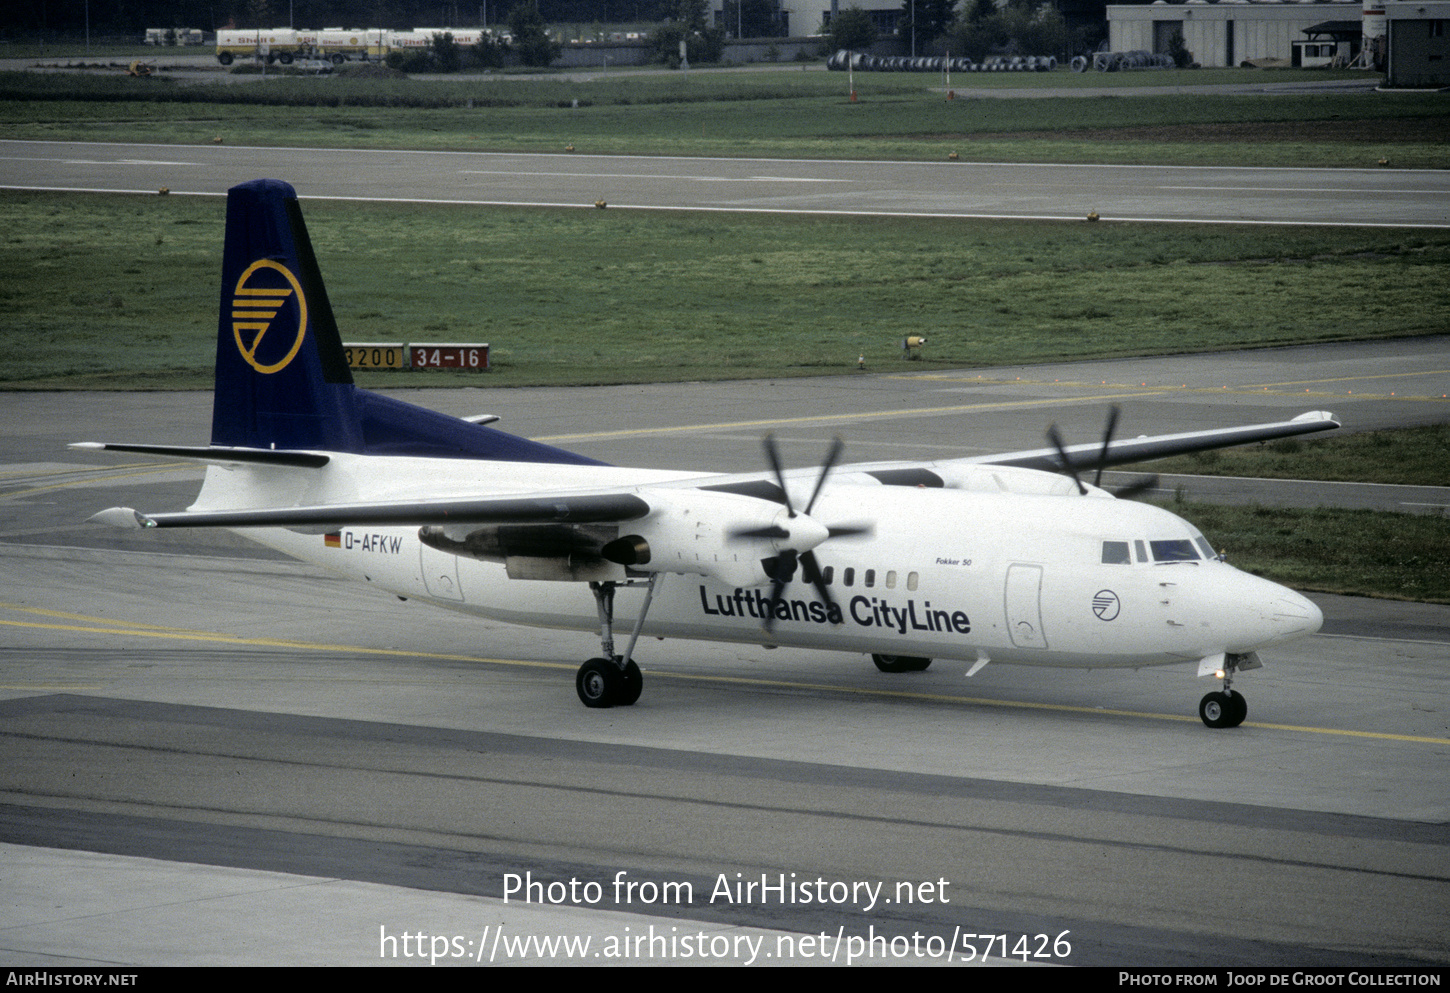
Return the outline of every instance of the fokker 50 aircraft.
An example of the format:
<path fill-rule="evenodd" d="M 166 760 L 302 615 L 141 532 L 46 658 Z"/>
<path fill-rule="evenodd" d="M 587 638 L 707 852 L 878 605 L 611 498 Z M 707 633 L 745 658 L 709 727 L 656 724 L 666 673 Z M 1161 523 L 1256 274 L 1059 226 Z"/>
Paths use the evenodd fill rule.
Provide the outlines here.
<path fill-rule="evenodd" d="M 186 512 L 146 513 L 116 507 L 93 518 L 128 527 L 226 527 L 303 560 L 409 598 L 512 623 L 601 633 L 602 653 L 578 669 L 576 692 L 587 707 L 630 705 L 640 697 L 643 680 L 632 654 L 640 636 L 767 644 L 871 655 L 883 672 L 922 670 L 936 657 L 969 662 L 969 676 L 991 661 L 1062 667 L 1127 667 L 1194 662 L 1223 681 L 1200 702 L 1200 717 L 1211 727 L 1237 726 L 1248 710 L 1231 683 L 1238 672 L 1260 666 L 1259 651 L 1318 631 L 1323 615 L 1307 598 L 1227 565 L 1193 526 L 1165 510 L 1119 498 L 1097 486 L 1103 466 L 1335 428 L 1331 415 L 1316 411 L 1279 423 L 1128 440 L 1112 439 L 1113 414 L 1102 442 L 1065 447 L 1053 429 L 1050 448 L 1002 455 L 933 461 L 837 465 L 839 441 L 818 469 L 786 471 L 767 438 L 768 471 L 729 475 L 617 467 L 354 387 L 293 188 L 276 180 L 256 180 L 229 191 L 211 442 L 201 447 L 83 443 L 84 447 L 196 460 L 208 466 L 200 495 Z M 628 647 L 616 655 L 613 631 L 628 626 Z"/>

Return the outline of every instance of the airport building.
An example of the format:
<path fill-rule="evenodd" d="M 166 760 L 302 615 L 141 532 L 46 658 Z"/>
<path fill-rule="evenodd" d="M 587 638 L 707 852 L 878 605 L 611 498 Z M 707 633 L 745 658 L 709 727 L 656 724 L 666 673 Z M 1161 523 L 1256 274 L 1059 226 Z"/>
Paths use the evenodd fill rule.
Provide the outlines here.
<path fill-rule="evenodd" d="M 1450 2 L 1425 2 L 1421 0 L 1390 0 L 1383 4 L 1387 46 L 1386 85 L 1396 87 L 1438 88 L 1450 86 L 1450 32 L 1446 29 L 1450 21 Z"/>
<path fill-rule="evenodd" d="M 1166 54 L 1173 34 L 1180 34 L 1195 63 L 1207 67 L 1229 67 L 1259 59 L 1281 59 L 1290 64 L 1304 64 L 1306 45 L 1312 47 L 1311 64 L 1331 64 L 1333 56 L 1342 55 L 1346 63 L 1359 54 L 1359 44 L 1351 39 L 1363 16 L 1361 3 L 1250 3 L 1245 0 L 1231 0 L 1212 4 L 1199 0 L 1173 5 L 1160 0 L 1148 6 L 1108 5 L 1109 48 L 1116 52 L 1140 50 Z M 1333 52 L 1321 52 L 1321 47 L 1333 47 Z M 1300 56 L 1295 60 L 1296 45 Z"/>
<path fill-rule="evenodd" d="M 902 0 L 777 0 L 783 36 L 799 38 L 823 33 L 823 26 L 831 16 L 855 6 L 860 7 L 871 19 L 881 38 L 894 34 L 902 14 Z M 713 22 L 734 38 L 737 27 L 733 19 L 737 7 L 733 2 L 730 6 L 730 18 L 726 17 L 724 0 L 711 0 Z"/>

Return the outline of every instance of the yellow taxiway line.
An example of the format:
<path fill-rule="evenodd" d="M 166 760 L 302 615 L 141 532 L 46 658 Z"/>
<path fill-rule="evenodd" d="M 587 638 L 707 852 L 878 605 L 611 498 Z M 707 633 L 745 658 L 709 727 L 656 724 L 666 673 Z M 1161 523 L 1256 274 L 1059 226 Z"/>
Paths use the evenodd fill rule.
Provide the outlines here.
<path fill-rule="evenodd" d="M 0 609 L 53 619 L 49 621 L 0 619 L 0 626 L 227 644 L 242 646 L 438 660 L 571 671 L 577 667 L 570 663 L 495 658 L 423 651 L 251 637 L 115 620 L 0 602 Z M 652 669 L 648 670 L 651 677 L 727 685 L 835 693 L 874 698 L 889 698 L 961 705 L 1024 709 L 1097 716 L 1111 716 L 1163 721 L 1196 722 L 1197 717 L 1084 706 L 979 698 L 960 695 L 903 690 L 873 689 L 762 678 L 691 674 Z M 1247 722 L 1242 726 L 1268 730 L 1415 743 L 1443 746 L 1450 743 L 1448 738 L 1269 723 Z M 0 685 L 0 690 L 48 690 L 60 688 Z"/>

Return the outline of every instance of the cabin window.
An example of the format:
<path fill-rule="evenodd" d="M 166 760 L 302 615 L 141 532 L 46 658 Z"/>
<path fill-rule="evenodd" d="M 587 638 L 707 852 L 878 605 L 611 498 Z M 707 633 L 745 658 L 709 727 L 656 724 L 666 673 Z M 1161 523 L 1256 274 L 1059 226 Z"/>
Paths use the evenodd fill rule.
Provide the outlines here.
<path fill-rule="evenodd" d="M 885 586 L 889 589 L 896 589 L 897 574 L 895 570 L 891 570 L 886 572 L 885 581 Z"/>
<path fill-rule="evenodd" d="M 1186 539 L 1158 540 L 1150 542 L 1155 561 L 1161 562 L 1194 561 L 1198 559 L 1199 555 L 1192 542 Z"/>
<path fill-rule="evenodd" d="M 828 586 L 832 583 L 834 574 L 834 566 L 825 566 L 821 575 L 824 584 Z"/>
<path fill-rule="evenodd" d="M 875 586 L 876 573 L 874 569 L 867 569 L 864 574 L 864 587 L 871 588 Z"/>
<path fill-rule="evenodd" d="M 1131 560 L 1128 541 L 1104 541 L 1102 545 L 1102 556 L 1101 560 L 1103 564 L 1130 564 Z"/>
<path fill-rule="evenodd" d="M 849 567 L 844 570 L 843 577 L 843 586 L 850 587 L 854 585 L 855 571 L 853 567 Z"/>
<path fill-rule="evenodd" d="M 913 571 L 908 574 L 907 581 L 907 591 L 916 591 L 918 587 L 918 581 L 919 577 L 917 572 Z"/>

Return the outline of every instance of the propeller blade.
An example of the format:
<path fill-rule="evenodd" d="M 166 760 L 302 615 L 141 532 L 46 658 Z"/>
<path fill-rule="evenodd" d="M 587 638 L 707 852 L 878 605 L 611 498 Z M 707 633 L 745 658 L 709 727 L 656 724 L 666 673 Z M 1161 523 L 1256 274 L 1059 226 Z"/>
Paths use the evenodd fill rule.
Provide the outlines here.
<path fill-rule="evenodd" d="M 775 439 L 774 434 L 767 434 L 763 440 L 766 456 L 783 495 L 788 517 L 794 518 L 797 514 L 791 504 L 783 473 L 783 469 Z"/>
<path fill-rule="evenodd" d="M 798 557 L 794 550 L 785 549 L 776 557 L 774 565 L 769 571 L 773 577 L 773 581 L 770 598 L 771 611 L 765 619 L 763 627 L 766 632 L 772 632 L 775 622 L 775 603 L 781 599 L 781 595 L 796 572 Z"/>
<path fill-rule="evenodd" d="M 1078 475 L 1067 453 L 1060 433 L 1055 423 L 1050 425 L 1046 436 L 1056 450 L 1063 472 L 1071 476 L 1081 495 L 1086 495 L 1087 490 Z"/>
<path fill-rule="evenodd" d="M 1109 410 L 1104 432 L 1102 446 L 1099 454 L 1093 486 L 1100 486 L 1103 471 L 1106 465 L 1111 443 L 1121 409 L 1116 405 L 1112 405 Z"/>
<path fill-rule="evenodd" d="M 835 602 L 812 550 L 801 551 L 784 547 L 774 558 L 763 560 L 766 573 L 771 579 L 771 604 L 780 601 L 787 587 L 795 578 L 798 566 L 805 581 L 812 585 L 830 613 L 834 613 Z M 801 513 L 813 527 L 800 529 L 804 537 L 796 542 L 813 544 L 831 538 L 856 536 L 871 533 L 874 527 L 869 524 L 848 524 L 825 528 L 825 539 L 820 536 L 820 525 L 810 515 L 830 474 L 842 455 L 844 443 L 839 436 L 833 439 L 824 459 L 809 499 Z M 799 516 L 790 501 L 778 447 L 773 434 L 767 434 L 763 440 L 767 459 L 782 494 L 789 519 Z M 777 524 L 731 532 L 731 538 L 789 539 L 791 532 Z M 773 611 L 763 622 L 763 629 L 768 634 L 773 631 L 776 619 Z"/>
<path fill-rule="evenodd" d="M 804 514 L 809 515 L 817 498 L 820 494 L 827 477 L 842 453 L 844 447 L 844 443 L 840 436 L 833 437 L 832 444 L 823 463 L 811 496 L 803 512 Z"/>
<path fill-rule="evenodd" d="M 1160 480 L 1158 475 L 1154 474 L 1149 476 L 1141 477 L 1129 484 L 1116 490 L 1113 494 L 1120 499 L 1134 499 L 1144 493 L 1157 487 Z"/>
<path fill-rule="evenodd" d="M 732 539 L 782 539 L 790 536 L 790 532 L 778 525 L 772 524 L 762 527 L 737 529 L 728 533 Z"/>
<path fill-rule="evenodd" d="M 831 608 L 835 606 L 835 601 L 823 579 L 822 572 L 812 550 L 808 551 L 800 557 L 804 577 L 812 584 L 821 600 L 826 606 L 829 615 Z"/>

